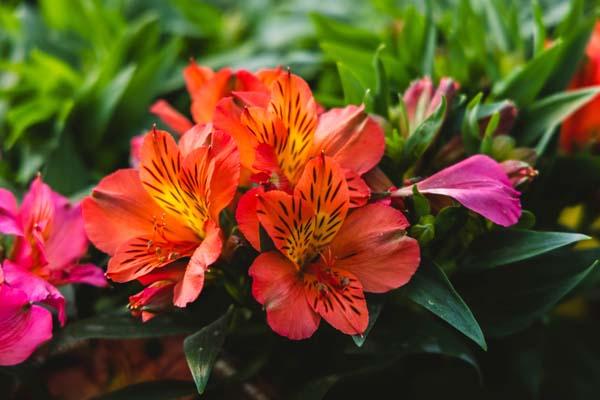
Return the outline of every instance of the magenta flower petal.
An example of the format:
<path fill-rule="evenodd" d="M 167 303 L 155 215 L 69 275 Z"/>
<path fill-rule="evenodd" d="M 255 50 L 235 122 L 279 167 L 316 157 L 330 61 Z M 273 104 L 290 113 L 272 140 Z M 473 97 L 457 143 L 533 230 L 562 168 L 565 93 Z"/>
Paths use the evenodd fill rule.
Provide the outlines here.
<path fill-rule="evenodd" d="M 475 155 L 445 169 L 416 184 L 419 191 L 424 194 L 433 194 L 451 197 L 467 208 L 502 226 L 511 226 L 517 222 L 521 214 L 520 192 L 514 189 L 501 165 L 489 157 L 482 155 Z M 401 188 L 391 195 L 398 197 L 406 197 L 412 195 L 413 185 Z"/>
<path fill-rule="evenodd" d="M 49 311 L 40 306 L 30 304 L 27 295 L 23 291 L 4 284 L 0 288 L 0 366 L 15 365 L 24 361 L 43 343 L 52 338 L 52 317 Z"/>
<path fill-rule="evenodd" d="M 0 232 L 9 235 L 14 235 L 23 236 L 23 232 L 21 224 L 17 215 L 18 215 L 17 203 L 13 194 L 9 191 L 5 189 L 0 189 Z"/>
<path fill-rule="evenodd" d="M 4 260 L 3 266 L 5 283 L 14 288 L 22 290 L 27 296 L 30 303 L 43 303 L 57 309 L 59 322 L 63 325 L 66 321 L 65 299 L 58 289 L 45 280 L 37 276 L 9 260 Z"/>
<path fill-rule="evenodd" d="M 99 267 L 93 264 L 74 265 L 70 270 L 64 272 L 64 276 L 62 279 L 61 284 L 78 283 L 88 284 L 89 285 L 99 287 L 106 287 L 108 284 L 103 270 Z"/>

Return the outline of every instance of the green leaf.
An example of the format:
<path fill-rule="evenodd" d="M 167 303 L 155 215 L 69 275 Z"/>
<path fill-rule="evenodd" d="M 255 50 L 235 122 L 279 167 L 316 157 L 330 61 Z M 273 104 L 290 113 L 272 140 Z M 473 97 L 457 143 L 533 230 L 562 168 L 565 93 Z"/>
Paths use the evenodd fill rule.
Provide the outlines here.
<path fill-rule="evenodd" d="M 354 47 L 369 50 L 374 50 L 380 43 L 381 39 L 370 30 L 358 28 L 349 24 L 342 23 L 316 13 L 310 15 L 316 30 L 317 36 L 320 41 L 351 43 Z"/>
<path fill-rule="evenodd" d="M 234 310 L 233 305 L 224 315 L 212 323 L 204 327 L 194 334 L 187 337 L 184 341 L 184 350 L 188 364 L 196 385 L 198 393 L 202 394 L 206 387 L 212 368 L 223 345 L 226 337 L 228 333 Z"/>
<path fill-rule="evenodd" d="M 338 71 L 340 78 L 344 95 L 344 102 L 347 104 L 360 104 L 365 96 L 366 87 L 361 83 L 357 76 L 353 73 L 351 69 L 341 62 L 338 62 L 337 65 Z"/>
<path fill-rule="evenodd" d="M 114 391 L 99 397 L 97 400 L 163 400 L 187 398 L 195 395 L 196 391 L 194 383 L 190 381 L 191 382 L 172 380 L 155 381 L 145 382 L 128 386 L 124 388 Z"/>
<path fill-rule="evenodd" d="M 595 97 L 600 91 L 600 87 L 596 86 L 572 91 L 564 92 L 549 96 L 537 101 L 524 111 L 520 118 L 519 126 L 515 131 L 520 133 L 520 137 L 523 143 L 530 145 L 545 131 L 559 125 L 563 120 L 583 106 Z"/>
<path fill-rule="evenodd" d="M 585 279 L 596 268 L 600 251 L 596 250 L 590 251 L 561 251 L 524 262 L 469 275 L 461 284 L 461 293 L 470 304 L 477 318 L 487 335 L 498 336 L 508 335 L 526 328 L 549 311 L 566 295 Z"/>
<path fill-rule="evenodd" d="M 377 49 L 373 58 L 373 66 L 375 73 L 375 86 L 373 92 L 374 107 L 373 112 L 378 114 L 387 118 L 389 113 L 389 98 L 390 94 L 389 85 L 385 69 L 381 58 L 381 54 L 385 47 L 383 44 Z"/>
<path fill-rule="evenodd" d="M 516 229 L 499 229 L 477 239 L 472 245 L 468 256 L 463 262 L 463 268 L 473 270 L 490 269 L 499 266 L 513 263 L 540 255 L 570 244 L 583 240 L 589 239 L 589 237 L 583 234 L 560 232 L 546 232 Z"/>
<path fill-rule="evenodd" d="M 367 300 L 367 304 L 369 319 L 368 325 L 366 331 L 361 335 L 353 335 L 352 338 L 354 342 L 358 347 L 362 347 L 368 335 L 372 329 L 380 314 L 382 310 L 385 303 L 385 296 L 381 295 L 368 295 Z"/>
<path fill-rule="evenodd" d="M 479 345 L 482 349 L 487 350 L 487 345 L 480 327 L 469 308 L 452 285 L 444 273 L 434 262 L 428 261 L 424 261 L 408 284 L 400 290 L 414 302 L 422 306 L 445 321 Z"/>
<path fill-rule="evenodd" d="M 495 84 L 492 91 L 494 97 L 498 99 L 511 98 L 520 108 L 529 105 L 536 97 L 542 89 L 554 67 L 562 47 L 562 43 L 558 42 L 551 47 L 541 52 L 526 64 Z"/>

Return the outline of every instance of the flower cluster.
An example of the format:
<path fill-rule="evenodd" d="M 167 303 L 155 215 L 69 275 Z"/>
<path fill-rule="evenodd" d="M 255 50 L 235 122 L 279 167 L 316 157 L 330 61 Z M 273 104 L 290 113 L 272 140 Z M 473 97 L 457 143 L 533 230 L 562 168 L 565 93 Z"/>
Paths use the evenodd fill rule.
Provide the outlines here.
<path fill-rule="evenodd" d="M 318 329 L 321 318 L 345 334 L 363 334 L 369 319 L 364 292 L 384 293 L 407 284 L 421 263 L 419 242 L 407 234 L 409 223 L 395 199 L 412 196 L 416 190 L 427 196 L 450 198 L 502 226 L 516 224 L 521 212 L 519 196 L 502 166 L 487 156 L 475 156 L 403 188 L 372 183 L 385 151 L 384 129 L 360 105 L 325 110 L 318 104 L 305 80 L 279 67 L 257 72 L 222 70 L 216 72 L 191 62 L 183 73 L 191 99 L 192 122 L 161 99 L 150 108 L 179 136 L 178 144 L 169 133 L 155 129 L 132 141 L 132 168 L 120 170 L 104 178 L 83 203 L 86 230 L 94 245 L 111 256 L 106 275 L 115 282 L 139 281 L 146 288 L 130 298 L 130 308 L 145 321 L 171 306 L 183 307 L 196 299 L 203 289 L 206 274 L 217 267 L 227 233 L 220 225 L 220 213 L 227 208 L 234 214 L 244 239 L 259 252 L 248 272 L 252 280 L 252 295 L 266 310 L 267 322 L 275 332 L 292 339 L 308 338 Z M 433 96 L 428 93 L 406 97 L 407 107 L 413 114 L 436 107 L 425 102 L 440 102 L 441 94 Z M 372 189 L 379 191 L 377 200 L 371 197 Z"/>
<path fill-rule="evenodd" d="M 52 315 L 49 309 L 56 311 L 61 326 L 66 323 L 65 299 L 56 286 L 74 283 L 82 283 L 102 287 L 107 285 L 101 268 L 91 264 L 80 264 L 79 261 L 86 252 L 88 245 L 80 206 L 70 204 L 67 199 L 52 191 L 38 176 L 32 183 L 20 206 L 11 192 L 0 188 L 0 233 L 7 235 L 13 239 L 12 249 L 0 266 L 0 365 L 14 365 L 27 359 L 38 346 L 52 337 Z"/>

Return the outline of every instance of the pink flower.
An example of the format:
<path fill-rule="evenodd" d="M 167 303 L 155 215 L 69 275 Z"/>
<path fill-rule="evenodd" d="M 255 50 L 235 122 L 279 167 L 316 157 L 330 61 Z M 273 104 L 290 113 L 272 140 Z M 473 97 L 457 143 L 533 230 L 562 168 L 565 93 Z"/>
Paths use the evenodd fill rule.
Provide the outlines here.
<path fill-rule="evenodd" d="M 475 155 L 445 169 L 415 184 L 417 188 L 423 194 L 441 195 L 451 197 L 467 208 L 502 226 L 510 226 L 516 223 L 521 215 L 520 192 L 514 189 L 512 184 L 502 166 L 491 158 L 483 155 Z M 407 197 L 412 195 L 413 185 L 408 185 L 392 193 L 392 197 Z"/>
<path fill-rule="evenodd" d="M 0 233 L 16 236 L 9 259 L 3 261 L 0 283 L 0 295 L 2 307 L 0 314 L 0 363 L 18 363 L 28 357 L 38 345 L 51 337 L 52 326 L 50 311 L 34 304 L 43 303 L 57 310 L 59 322 L 63 325 L 66 319 L 64 298 L 55 286 L 73 283 L 84 283 L 96 286 L 105 286 L 106 282 L 102 269 L 92 264 L 80 264 L 79 260 L 86 253 L 88 242 L 84 229 L 80 205 L 72 206 L 67 199 L 54 192 L 38 176 L 32 183 L 19 208 L 12 193 L 0 188 Z"/>
<path fill-rule="evenodd" d="M 412 82 L 403 95 L 403 100 L 405 104 L 408 120 L 409 132 L 413 132 L 417 126 L 418 126 L 434 112 L 441 102 L 443 96 L 446 100 L 449 105 L 459 87 L 458 83 L 447 77 L 441 79 L 436 89 L 430 77 L 426 77 Z"/>

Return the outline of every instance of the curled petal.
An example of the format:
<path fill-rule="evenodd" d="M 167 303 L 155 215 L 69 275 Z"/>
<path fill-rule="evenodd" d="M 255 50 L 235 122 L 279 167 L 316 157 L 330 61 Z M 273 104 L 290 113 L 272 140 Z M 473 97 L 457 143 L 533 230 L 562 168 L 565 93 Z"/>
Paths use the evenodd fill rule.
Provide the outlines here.
<path fill-rule="evenodd" d="M 189 130 L 182 135 L 178 143 L 179 151 L 184 158 L 194 150 L 200 147 L 210 144 L 210 137 L 212 133 L 213 129 L 211 122 L 206 124 L 199 124 L 195 125 Z"/>
<path fill-rule="evenodd" d="M 183 278 L 175 287 L 173 301 L 174 305 L 180 307 L 185 307 L 187 304 L 196 300 L 202 290 L 204 283 L 205 272 L 219 257 L 221 253 L 223 245 L 221 230 L 213 223 L 209 223 L 207 230 L 207 235 L 199 246 L 194 252 L 185 271 Z"/>
<path fill-rule="evenodd" d="M 294 265 L 282 255 L 276 252 L 267 252 L 259 255 L 254 261 L 249 270 L 249 274 L 252 278 L 252 294 L 259 303 L 263 305 L 267 313 L 267 321 L 269 325 L 276 333 L 294 340 L 309 338 L 317 330 L 321 317 L 312 309 L 307 300 L 303 282 Z"/>
<path fill-rule="evenodd" d="M 144 323 L 153 318 L 159 313 L 172 307 L 173 292 L 175 284 L 173 281 L 167 280 L 161 280 L 151 284 L 140 292 L 129 297 L 129 307 L 134 317 L 140 317 Z"/>
<path fill-rule="evenodd" d="M 407 236 L 405 231 L 409 224 L 403 214 L 397 210 L 382 204 L 371 204 L 354 210 L 350 213 L 330 247 L 335 258 L 335 267 L 353 273 L 358 279 L 366 292 L 382 293 L 399 287 L 407 283 L 418 268 L 420 261 L 420 249 L 416 240 Z"/>
<path fill-rule="evenodd" d="M 240 182 L 240 154 L 233 138 L 228 134 L 222 131 L 213 131 L 211 142 L 211 147 L 209 151 L 210 161 L 208 182 L 210 190 L 209 191 L 208 202 L 209 208 L 213 221 L 218 221 L 219 213 L 230 204 L 234 197 Z"/>
<path fill-rule="evenodd" d="M 236 218 L 239 229 L 247 240 L 257 251 L 261 251 L 260 234 L 260 225 L 256 210 L 257 210 L 257 195 L 264 193 L 263 187 L 259 186 L 248 191 L 241 196 L 236 211 Z"/>
<path fill-rule="evenodd" d="M 436 194 L 451 197 L 467 208 L 502 226 L 511 226 L 517 222 L 521 214 L 520 192 L 514 189 L 502 167 L 495 161 L 487 156 L 476 155 L 466 159 L 431 176 L 416 184 L 419 191 L 425 194 Z M 412 195 L 412 185 L 401 188 L 391 195 L 393 196 L 406 197 Z"/>
<path fill-rule="evenodd" d="M 335 108 L 320 115 L 314 138 L 313 149 L 313 155 L 318 155 L 322 151 L 336 160 L 343 168 L 351 170 L 360 176 L 376 166 L 383 156 L 385 145 L 384 132 L 380 125 L 374 120 L 364 113 L 364 105 L 358 106 L 351 105 L 344 108 Z"/>
<path fill-rule="evenodd" d="M 189 64 L 184 70 L 183 74 L 187 89 L 190 96 L 193 99 L 197 97 L 200 90 L 205 83 L 214 76 L 214 72 L 210 68 L 203 66 L 197 64 L 194 60 L 190 60 Z"/>
<path fill-rule="evenodd" d="M 7 285 L 1 285 L 0 290 L 0 342 L 0 366 L 16 365 L 26 360 L 42 344 L 52 338 L 52 317 L 50 312 L 41 306 L 32 305 L 24 291 Z"/>
<path fill-rule="evenodd" d="M 224 131 L 231 135 L 234 139 L 240 152 L 242 166 L 248 169 L 252 169 L 255 156 L 255 150 L 258 145 L 256 137 L 248 130 L 246 126 L 241 123 L 241 116 L 243 111 L 234 101 L 230 96 L 221 100 L 217 105 L 215 112 L 213 121 L 215 129 Z"/>
<path fill-rule="evenodd" d="M 150 107 L 150 112 L 156 115 L 171 129 L 175 132 L 181 135 L 183 134 L 193 127 L 192 123 L 189 119 L 172 107 L 169 103 L 164 100 L 158 100 Z"/>
<path fill-rule="evenodd" d="M 74 265 L 70 268 L 66 269 L 62 272 L 60 280 L 55 281 L 57 285 L 60 285 L 74 283 L 85 284 L 98 287 L 106 287 L 108 284 L 105 277 L 104 272 L 101 268 L 93 264 L 89 264 Z"/>
<path fill-rule="evenodd" d="M 8 190 L 0 188 L 0 232 L 9 235 L 14 235 L 23 236 L 23 230 L 17 215 L 17 203 L 13 194 Z"/>

